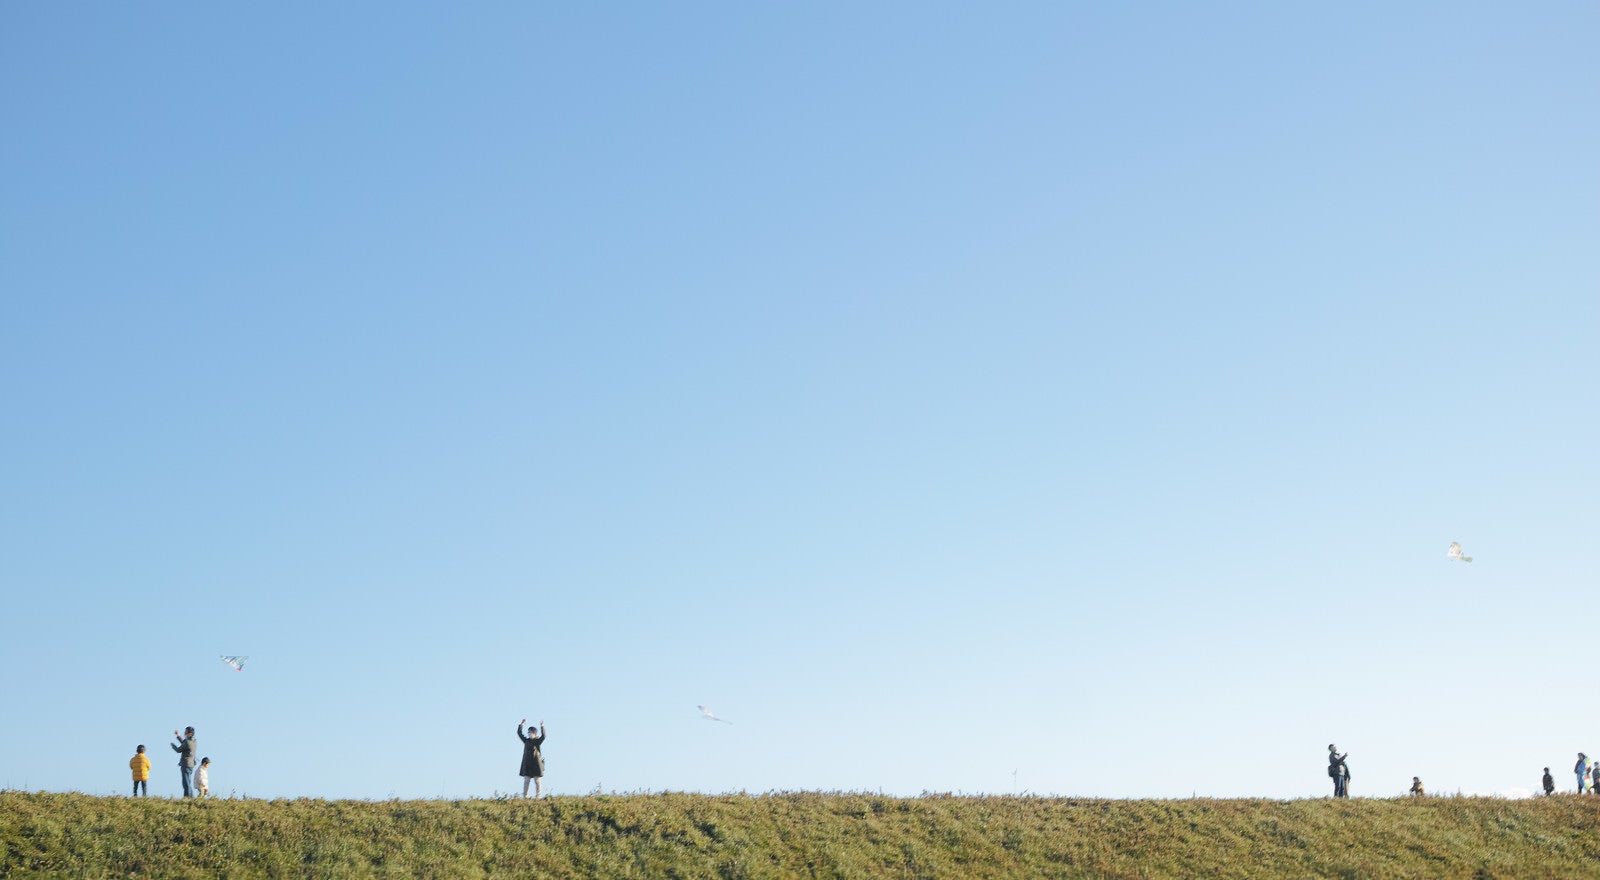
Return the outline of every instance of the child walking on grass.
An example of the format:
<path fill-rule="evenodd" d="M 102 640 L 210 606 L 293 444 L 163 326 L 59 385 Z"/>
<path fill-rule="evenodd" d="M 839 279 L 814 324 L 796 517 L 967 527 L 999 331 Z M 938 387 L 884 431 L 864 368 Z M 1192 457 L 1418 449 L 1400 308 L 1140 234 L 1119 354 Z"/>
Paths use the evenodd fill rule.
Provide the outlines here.
<path fill-rule="evenodd" d="M 209 790 L 209 770 L 210 760 L 208 756 L 202 759 L 195 772 L 194 778 L 194 782 L 198 797 L 204 797 L 208 796 Z"/>
<path fill-rule="evenodd" d="M 148 788 L 148 782 L 151 764 L 144 745 L 137 745 L 136 753 L 130 760 L 129 765 L 132 772 L 133 790 L 132 797 L 147 796 Z"/>

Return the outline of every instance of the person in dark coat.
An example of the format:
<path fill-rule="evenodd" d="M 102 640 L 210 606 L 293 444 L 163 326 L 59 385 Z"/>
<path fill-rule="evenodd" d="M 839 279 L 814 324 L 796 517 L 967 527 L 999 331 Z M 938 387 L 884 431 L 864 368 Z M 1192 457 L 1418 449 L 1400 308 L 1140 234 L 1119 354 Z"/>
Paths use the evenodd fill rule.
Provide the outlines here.
<path fill-rule="evenodd" d="M 1551 773 L 1550 768 L 1545 767 L 1542 781 L 1542 786 L 1547 797 L 1553 795 L 1555 790 L 1555 783 L 1554 778 Z"/>
<path fill-rule="evenodd" d="M 546 737 L 542 719 L 538 729 L 538 737 L 524 735 L 523 729 L 527 722 L 525 717 L 517 726 L 517 735 L 524 745 L 524 750 L 519 772 L 523 780 L 523 797 L 527 797 L 529 782 L 533 783 L 536 798 L 543 796 L 540 785 L 544 769 L 541 747 Z"/>

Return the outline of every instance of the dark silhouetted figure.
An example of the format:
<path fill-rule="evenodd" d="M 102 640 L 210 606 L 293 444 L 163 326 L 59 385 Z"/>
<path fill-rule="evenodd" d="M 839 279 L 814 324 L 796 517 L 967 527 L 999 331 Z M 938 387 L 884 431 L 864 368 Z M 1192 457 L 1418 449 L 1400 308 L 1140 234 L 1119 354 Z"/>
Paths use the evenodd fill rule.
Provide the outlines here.
<path fill-rule="evenodd" d="M 1550 770 L 1547 766 L 1543 772 L 1542 785 L 1544 792 L 1547 796 L 1553 795 L 1555 790 L 1555 782 Z"/>
<path fill-rule="evenodd" d="M 543 720 L 539 725 L 539 733 L 537 737 L 523 735 L 523 728 L 526 723 L 526 718 L 517 725 L 517 735 L 524 744 L 524 752 L 519 772 L 523 780 L 523 797 L 527 797 L 529 782 L 533 782 L 536 799 L 542 796 L 540 785 L 544 768 L 541 749 L 542 743 L 546 740 Z"/>

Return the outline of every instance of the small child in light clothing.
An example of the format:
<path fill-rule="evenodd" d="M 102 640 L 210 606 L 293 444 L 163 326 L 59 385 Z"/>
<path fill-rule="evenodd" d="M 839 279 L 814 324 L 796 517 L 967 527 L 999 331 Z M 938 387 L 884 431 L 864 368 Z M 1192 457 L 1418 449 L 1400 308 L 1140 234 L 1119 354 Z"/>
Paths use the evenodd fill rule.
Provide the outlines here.
<path fill-rule="evenodd" d="M 208 796 L 209 790 L 209 769 L 210 761 L 209 757 L 204 757 L 194 772 L 194 784 L 199 797 L 204 797 Z"/>
<path fill-rule="evenodd" d="M 1413 776 L 1413 784 L 1410 790 L 1411 797 L 1421 797 L 1425 796 L 1425 792 L 1424 787 L 1419 777 Z"/>
<path fill-rule="evenodd" d="M 148 782 L 151 764 L 143 744 L 137 746 L 136 753 L 130 760 L 129 765 L 132 772 L 133 790 L 133 796 L 148 796 Z"/>

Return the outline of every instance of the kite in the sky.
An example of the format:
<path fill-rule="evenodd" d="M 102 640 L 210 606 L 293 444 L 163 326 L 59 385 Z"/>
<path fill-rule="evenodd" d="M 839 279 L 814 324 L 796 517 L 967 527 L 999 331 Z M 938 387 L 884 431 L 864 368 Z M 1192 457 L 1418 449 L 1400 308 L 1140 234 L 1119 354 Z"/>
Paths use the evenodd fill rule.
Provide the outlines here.
<path fill-rule="evenodd" d="M 222 656 L 221 659 L 237 671 L 242 671 L 248 656 Z"/>
<path fill-rule="evenodd" d="M 706 705 L 699 705 L 698 708 L 702 714 L 704 720 L 718 721 L 723 723 L 732 724 L 731 722 L 716 716 Z"/>
<path fill-rule="evenodd" d="M 1452 542 L 1447 551 L 1447 556 L 1449 559 L 1461 561 L 1469 563 L 1473 561 L 1472 557 L 1463 555 L 1463 549 L 1460 544 L 1456 542 Z"/>

